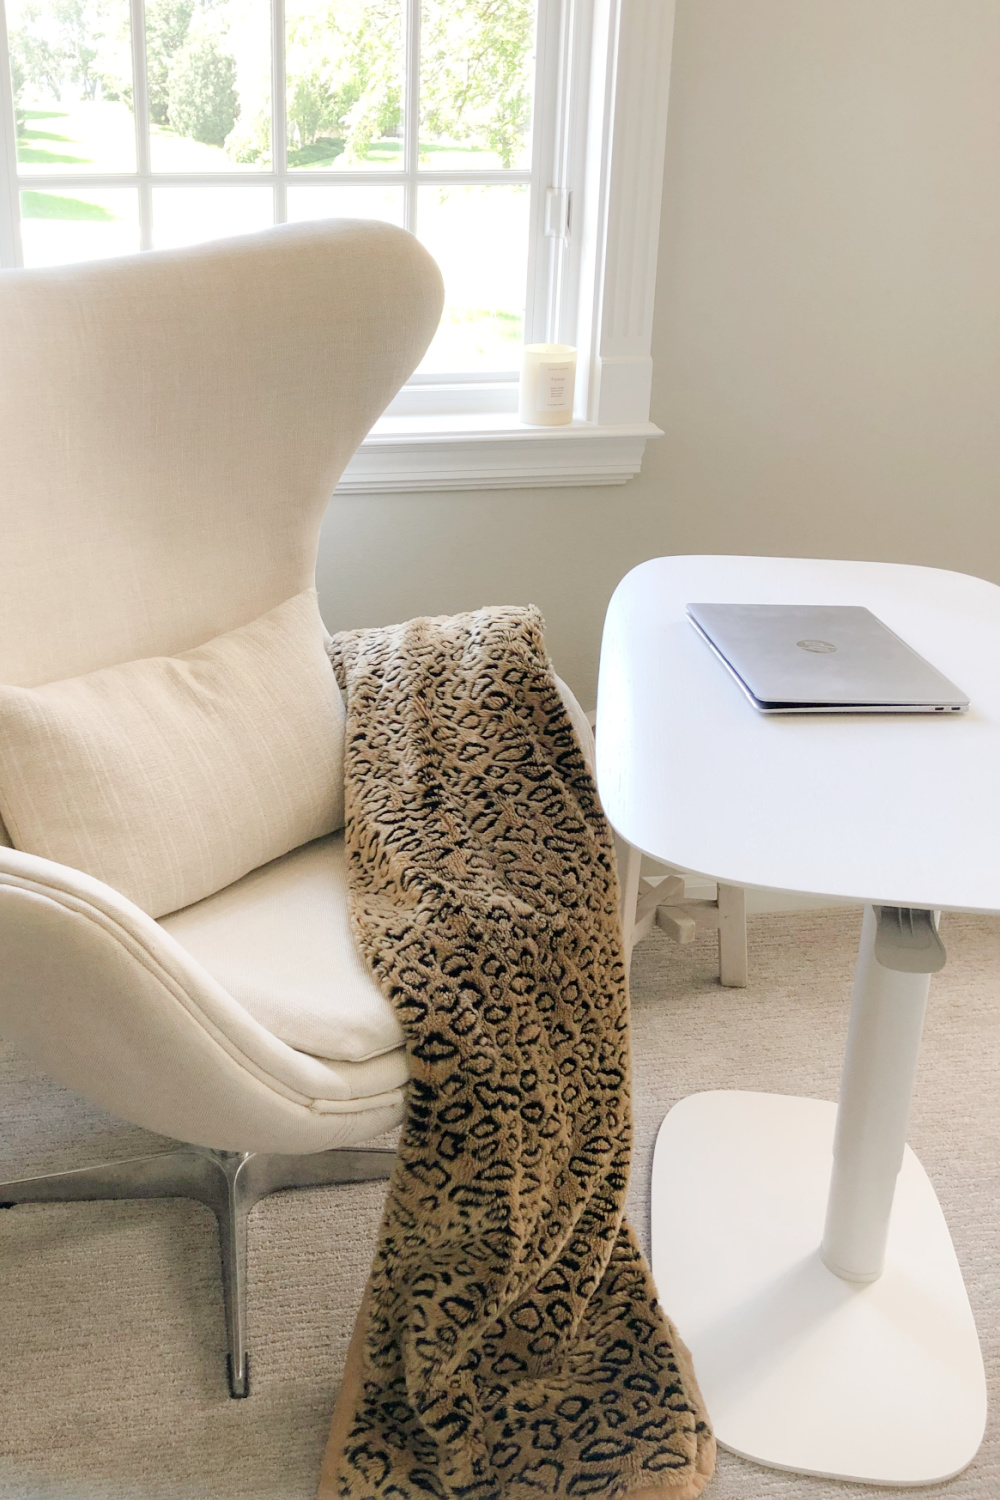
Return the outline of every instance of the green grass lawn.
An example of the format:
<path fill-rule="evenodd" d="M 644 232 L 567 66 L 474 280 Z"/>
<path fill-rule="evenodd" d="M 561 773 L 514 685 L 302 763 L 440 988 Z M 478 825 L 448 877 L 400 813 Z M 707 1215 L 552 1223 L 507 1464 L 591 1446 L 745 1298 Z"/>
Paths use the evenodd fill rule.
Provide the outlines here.
<path fill-rule="evenodd" d="M 427 168 L 473 170 L 477 168 L 495 169 L 501 166 L 499 158 L 485 149 L 444 142 L 419 145 L 420 165 Z M 294 169 L 330 169 L 345 152 L 344 141 L 322 136 L 315 143 L 299 148 L 289 148 L 287 165 Z M 403 141 L 396 139 L 381 139 L 372 142 L 364 157 L 349 164 L 341 161 L 337 170 L 376 168 L 401 171 L 403 165 Z"/>
<path fill-rule="evenodd" d="M 46 192 L 24 190 L 21 194 L 21 218 L 42 219 L 81 220 L 104 222 L 114 222 L 119 217 L 100 204 Z"/>
<path fill-rule="evenodd" d="M 346 149 L 343 141 L 325 137 L 321 137 L 314 142 L 302 147 L 289 149 L 287 155 L 289 167 L 321 169 L 328 168 Z"/>
<path fill-rule="evenodd" d="M 39 107 L 20 111 L 17 153 L 19 164 L 29 172 L 60 173 L 73 170 L 115 173 L 135 170 L 134 122 L 128 106 L 121 101 L 79 101 L 61 106 Z"/>
<path fill-rule="evenodd" d="M 39 142 L 52 142 L 75 147 L 79 144 L 69 135 L 37 129 L 27 122 L 39 119 L 66 118 L 66 112 L 62 111 L 25 110 L 21 112 L 25 123 L 19 134 L 17 145 L 18 162 L 27 165 L 49 164 L 92 165 L 92 158 L 55 152 L 37 144 Z"/>
<path fill-rule="evenodd" d="M 18 157 L 19 163 L 27 165 L 50 164 L 65 164 L 75 166 L 88 165 L 87 159 L 36 148 L 30 142 L 30 132 L 27 138 L 23 137 L 19 140 L 18 151 Z"/>
<path fill-rule="evenodd" d="M 91 158 L 49 151 L 34 143 L 42 141 L 77 146 L 77 142 L 69 135 L 34 128 L 32 121 L 41 119 L 48 120 L 67 118 L 67 111 L 24 110 L 23 115 L 24 123 L 18 137 L 17 152 L 19 163 L 26 165 L 51 164 L 92 165 Z M 99 204 L 71 197 L 35 190 L 24 190 L 21 194 L 21 216 L 26 219 L 50 219 L 109 222 L 117 217 Z"/>
<path fill-rule="evenodd" d="M 134 171 L 134 125 L 129 107 L 121 101 L 89 101 L 58 108 L 35 108 L 21 111 L 22 125 L 18 141 L 18 162 L 29 170 L 79 169 L 112 173 Z M 403 164 L 403 141 L 386 138 L 373 141 L 362 160 L 347 162 L 344 140 L 323 136 L 312 144 L 288 150 L 288 166 L 294 170 L 343 170 L 400 169 Z M 193 172 L 231 171 L 239 168 L 221 147 L 207 145 L 153 124 L 151 138 L 154 171 Z M 439 140 L 419 144 L 420 166 L 449 169 L 497 168 L 502 164 L 491 151 Z M 67 208 L 64 217 L 90 216 Z M 254 168 L 247 164 L 247 180 L 252 180 Z M 52 201 L 73 204 L 72 198 L 64 197 Z"/>

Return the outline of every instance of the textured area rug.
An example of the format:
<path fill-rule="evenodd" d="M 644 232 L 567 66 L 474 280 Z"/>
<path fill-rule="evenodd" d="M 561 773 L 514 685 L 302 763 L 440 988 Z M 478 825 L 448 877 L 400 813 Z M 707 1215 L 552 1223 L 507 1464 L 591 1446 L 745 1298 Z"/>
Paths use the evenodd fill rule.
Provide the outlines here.
<path fill-rule="evenodd" d="M 250 1401 L 230 1401 L 225 1384 L 225 1337 L 215 1225 L 210 1211 L 182 1201 L 26 1206 L 0 1213 L 0 1279 L 4 1306 L 0 1377 L 0 1497 L 4 1500 L 315 1500 L 322 1453 L 349 1340 L 376 1247 L 386 1185 L 361 1183 L 278 1194 L 261 1202 L 249 1218 L 250 1331 L 254 1387 Z M 838 1089 L 860 917 L 850 910 L 750 916 L 750 984 L 744 992 L 720 988 L 713 934 L 680 948 L 657 931 L 634 954 L 631 979 L 635 1136 L 627 1212 L 647 1249 L 649 1171 L 655 1135 L 664 1114 L 680 1097 L 705 1088 L 747 1088 L 833 1099 Z M 965 1274 L 986 1360 L 990 1407 L 986 1439 L 971 1467 L 951 1482 L 918 1491 L 921 1500 L 994 1500 L 1000 1493 L 1000 1003 L 1000 918 L 948 914 L 943 921 L 949 963 L 932 983 L 909 1138 L 937 1189 Z M 65 1169 L 157 1148 L 163 1141 L 95 1110 L 0 1043 L 0 1155 L 10 1176 Z M 887 1500 L 888 1491 L 767 1470 L 723 1451 L 704 1500 Z"/>
<path fill-rule="evenodd" d="M 611 835 L 546 657 L 537 611 L 503 608 L 337 636 L 330 651 L 347 697 L 346 791 L 349 904 L 355 940 L 404 1026 L 411 1072 L 407 1111 L 370 1282 L 357 1375 L 342 1397 L 322 1494 L 348 1499 L 528 1500 L 651 1492 L 688 1499 L 700 1493 L 712 1470 L 714 1445 L 686 1351 L 658 1305 L 649 1270 L 624 1214 L 632 1136 L 628 1012 Z"/>

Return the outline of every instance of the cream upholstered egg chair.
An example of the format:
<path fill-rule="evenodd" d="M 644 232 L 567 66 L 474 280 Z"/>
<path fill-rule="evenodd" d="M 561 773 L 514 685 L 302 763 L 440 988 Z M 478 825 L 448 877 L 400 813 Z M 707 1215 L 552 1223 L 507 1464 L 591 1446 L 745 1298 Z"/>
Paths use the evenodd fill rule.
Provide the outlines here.
<path fill-rule="evenodd" d="M 313 585 L 320 522 L 338 478 L 358 443 L 419 360 L 440 317 L 441 283 L 435 264 L 411 236 L 384 224 L 332 221 L 281 228 L 207 246 L 88 265 L 0 274 L 0 683 L 33 689 L 122 664 L 178 655 L 255 620 Z M 342 831 L 309 841 L 190 905 L 156 919 L 110 885 L 68 864 L 15 847 L 0 825 L 0 1031 L 60 1081 L 102 1107 L 179 1143 L 156 1154 L 0 1184 L 0 1203 L 184 1196 L 212 1207 L 220 1231 L 231 1394 L 247 1396 L 246 1221 L 254 1202 L 273 1190 L 389 1176 L 394 1153 L 361 1145 L 401 1122 L 408 1069 L 400 1024 L 355 953 L 348 926 Z M 585 746 L 590 728 L 573 697 L 560 685 Z M 4 724 L 0 708 L 0 791 L 4 784 Z"/>

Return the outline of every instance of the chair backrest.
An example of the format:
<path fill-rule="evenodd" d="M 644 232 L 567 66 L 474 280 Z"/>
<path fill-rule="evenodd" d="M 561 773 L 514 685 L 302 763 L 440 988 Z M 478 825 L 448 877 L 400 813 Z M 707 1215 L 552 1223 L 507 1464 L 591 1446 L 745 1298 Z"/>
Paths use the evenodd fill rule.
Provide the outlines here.
<path fill-rule="evenodd" d="M 0 274 L 0 681 L 28 687 L 141 657 L 181 652 L 255 618 L 312 583 L 321 517 L 343 468 L 366 432 L 418 362 L 439 320 L 442 296 L 437 266 L 412 236 L 385 224 L 324 220 L 203 246 L 72 267 Z"/>

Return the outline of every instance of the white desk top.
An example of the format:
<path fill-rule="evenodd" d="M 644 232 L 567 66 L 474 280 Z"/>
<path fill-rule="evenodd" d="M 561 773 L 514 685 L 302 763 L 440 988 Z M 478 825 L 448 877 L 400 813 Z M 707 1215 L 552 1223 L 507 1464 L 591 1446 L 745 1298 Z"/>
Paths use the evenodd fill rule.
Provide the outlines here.
<path fill-rule="evenodd" d="M 734 884 L 775 888 L 897 905 L 1000 912 L 1000 588 L 981 579 L 941 570 L 894 564 L 708 556 L 659 558 L 642 564 L 625 577 L 610 602 L 603 637 L 598 700 L 597 771 L 601 797 L 611 823 L 631 844 L 660 860 Z M 970 696 L 972 708 L 965 715 L 760 716 L 684 616 L 685 604 L 696 601 L 865 605 Z"/>

